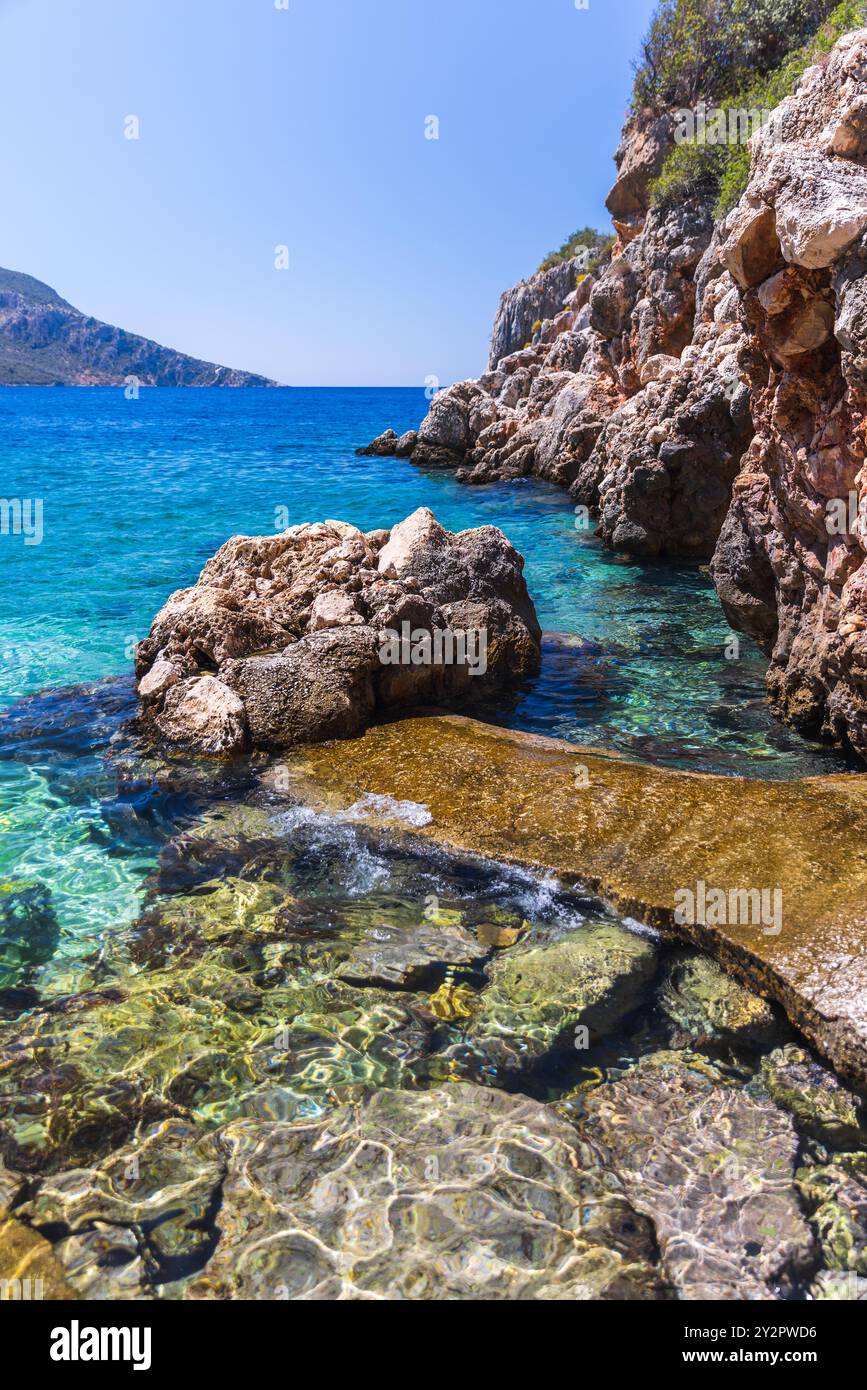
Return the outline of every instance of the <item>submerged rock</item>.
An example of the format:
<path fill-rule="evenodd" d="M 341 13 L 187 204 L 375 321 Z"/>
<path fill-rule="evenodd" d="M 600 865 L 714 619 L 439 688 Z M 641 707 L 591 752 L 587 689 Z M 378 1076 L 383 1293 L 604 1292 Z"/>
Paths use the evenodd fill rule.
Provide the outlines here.
<path fill-rule="evenodd" d="M 843 1273 L 836 1271 L 823 1270 L 818 1275 L 810 1291 L 811 1298 L 824 1301 L 858 1301 L 867 1300 L 867 1279 L 860 1277 L 853 1272 Z"/>
<path fill-rule="evenodd" d="M 594 1036 L 607 1033 L 637 1004 L 642 988 L 654 973 L 656 953 L 652 942 L 613 923 L 588 924 L 552 944 L 516 950 L 495 959 L 490 968 L 491 982 L 481 996 L 479 1008 L 468 1030 L 468 1036 L 518 1062 L 538 1058 L 557 1044 L 576 1045 L 575 1029 L 582 1025 Z"/>
<path fill-rule="evenodd" d="M 25 980 L 31 971 L 51 959 L 59 943 L 60 929 L 52 907 L 50 890 L 42 883 L 14 882 L 0 882 L 0 989 L 10 989 Z"/>
<path fill-rule="evenodd" d="M 792 1114 L 800 1131 L 833 1149 L 857 1148 L 867 1144 L 867 1131 L 863 1126 L 863 1102 L 844 1086 L 834 1074 L 797 1045 L 790 1045 L 775 1051 L 761 1061 L 761 1083 L 774 1102 Z"/>
<path fill-rule="evenodd" d="M 471 968 L 480 964 L 488 951 L 461 927 L 441 927 L 422 925 L 410 930 L 383 925 L 371 927 L 367 939 L 351 949 L 349 958 L 337 968 L 337 977 L 351 983 L 380 985 L 412 990 L 421 987 L 449 965 Z"/>
<path fill-rule="evenodd" d="M 726 1042 L 763 1044 L 774 1038 L 779 1030 L 774 1014 L 768 1003 L 730 977 L 710 957 L 690 955 L 676 959 L 668 967 L 659 994 L 661 1007 L 678 1029 L 693 1039 L 718 1040 Z"/>
<path fill-rule="evenodd" d="M 619 1080 L 590 1092 L 580 1130 L 598 1145 L 605 1164 L 611 1166 L 623 1182 L 627 1198 L 655 1225 L 664 1273 L 685 1299 L 768 1299 L 795 1288 L 817 1263 L 815 1241 L 801 1212 L 794 1183 L 797 1137 L 789 1117 L 769 1102 L 753 1099 L 743 1091 L 723 1084 L 709 1064 L 688 1054 L 659 1053 L 642 1060 Z"/>
<path fill-rule="evenodd" d="M 225 1127 L 213 1141 L 227 1168 L 220 1213 L 221 1241 L 203 1273 L 187 1290 L 188 1297 L 280 1299 L 605 1299 L 666 1297 L 666 1290 L 653 1267 L 652 1229 L 615 1193 L 577 1145 L 573 1129 L 537 1102 L 464 1083 L 419 1093 L 380 1091 L 359 1105 L 293 1125 L 239 1121 Z"/>
<path fill-rule="evenodd" d="M 347 737 L 363 729 L 377 713 L 401 705 L 460 702 L 485 689 L 509 684 L 536 670 L 540 657 L 540 631 L 522 574 L 523 560 L 495 526 L 453 534 L 442 528 L 428 509 L 421 508 L 391 530 L 364 533 L 342 522 L 304 523 L 272 537 L 234 537 L 208 562 L 194 587 L 173 593 L 137 650 L 138 690 L 146 722 L 165 740 L 207 754 L 230 754 L 248 747 L 282 748 L 295 743 Z"/>
<path fill-rule="evenodd" d="M 175 1280 L 185 1272 L 203 1266 L 218 1240 L 214 1224 L 223 1169 L 217 1155 L 203 1144 L 203 1135 L 188 1121 L 176 1119 L 145 1129 L 138 1140 L 117 1150 L 95 1167 L 69 1170 L 42 1180 L 35 1196 L 22 1209 L 30 1222 L 65 1232 L 55 1247 L 55 1254 L 80 1298 L 140 1297 L 151 1292 L 153 1286 Z"/>
<path fill-rule="evenodd" d="M 77 1293 L 67 1280 L 48 1240 L 17 1218 L 0 1209 L 0 1301 L 40 1300 L 62 1301 L 77 1298 Z"/>
<path fill-rule="evenodd" d="M 803 1168 L 798 1171 L 796 1181 L 821 1247 L 823 1263 L 829 1270 L 851 1271 L 860 1276 L 867 1276 L 867 1153 L 842 1157 L 837 1163 Z"/>
<path fill-rule="evenodd" d="M 369 729 L 363 737 L 338 746 L 309 747 L 296 759 L 298 793 L 333 810 L 356 804 L 365 793 L 415 801 L 428 807 L 432 819 L 412 833 L 448 848 L 549 871 L 564 882 L 579 881 L 630 915 L 712 955 L 764 996 L 782 1005 L 790 1021 L 846 1076 L 867 1084 L 867 864 L 860 830 L 867 812 L 867 781 L 848 775 L 784 782 L 682 773 L 581 750 L 566 742 L 495 728 L 461 716 L 410 718 Z M 700 884 L 724 888 L 726 922 L 676 921 L 679 889 L 695 893 Z M 778 895 L 780 927 L 737 902 L 747 885 Z"/>

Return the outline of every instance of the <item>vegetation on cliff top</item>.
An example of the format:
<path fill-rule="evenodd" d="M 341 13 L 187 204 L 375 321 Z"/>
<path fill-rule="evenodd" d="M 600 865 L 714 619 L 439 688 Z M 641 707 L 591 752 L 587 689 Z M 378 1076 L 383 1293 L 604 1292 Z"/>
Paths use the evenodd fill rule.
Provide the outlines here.
<path fill-rule="evenodd" d="M 594 270 L 605 259 L 614 243 L 614 235 L 603 233 L 594 228 L 588 226 L 578 230 L 565 240 L 558 249 L 550 253 L 540 264 L 536 273 L 544 271 L 557 264 L 570 260 L 583 250 L 590 250 L 594 253 L 587 268 L 588 272 Z"/>
<path fill-rule="evenodd" d="M 635 73 L 633 109 L 649 109 L 659 116 L 674 108 L 733 94 L 760 76 L 777 68 L 789 52 L 805 43 L 834 8 L 834 0 L 662 0 L 642 47 L 642 56 Z"/>
<path fill-rule="evenodd" d="M 704 0 L 666 0 L 645 43 L 645 62 L 636 75 L 636 96 L 655 109 L 662 93 L 676 92 L 670 107 L 687 106 L 703 99 L 738 112 L 768 113 L 795 90 L 805 70 L 827 53 L 843 34 L 867 22 L 867 0 L 843 0 L 833 9 L 823 0 L 763 0 L 751 8 L 752 24 L 738 27 L 728 23 L 733 12 L 742 8 L 742 0 L 733 0 L 720 12 L 719 31 L 715 36 Z M 749 181 L 750 153 L 748 143 L 705 143 L 694 138 L 675 145 L 666 158 L 660 176 L 649 185 L 652 203 L 666 206 L 690 197 L 714 198 L 714 216 L 721 217 L 735 205 Z M 699 43 L 663 57 L 657 46 L 663 33 L 672 44 L 689 17 L 702 12 L 707 33 Z M 775 42 L 756 27 L 760 18 L 763 24 L 780 23 L 787 12 L 792 12 L 793 28 L 777 35 Z M 699 63 L 716 61 L 709 56 L 726 37 L 734 44 L 733 50 L 704 72 Z M 793 47 L 792 36 L 803 39 L 803 28 L 811 14 L 818 17 L 806 40 Z M 781 61 L 769 70 L 762 66 L 768 54 L 778 50 L 784 45 Z M 752 48 L 743 39 L 744 26 L 752 32 Z M 652 44 L 653 62 L 648 66 L 648 45 Z M 751 52 L 755 65 L 751 70 L 746 63 Z"/>

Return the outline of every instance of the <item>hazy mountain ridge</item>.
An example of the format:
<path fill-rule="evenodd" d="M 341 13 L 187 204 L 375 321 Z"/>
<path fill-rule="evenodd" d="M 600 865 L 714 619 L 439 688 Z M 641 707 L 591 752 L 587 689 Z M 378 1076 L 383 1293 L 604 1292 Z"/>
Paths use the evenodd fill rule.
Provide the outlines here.
<path fill-rule="evenodd" d="M 0 268 L 0 385 L 121 385 L 131 376 L 144 386 L 200 386 L 263 387 L 277 384 L 262 376 L 200 360 L 86 315 L 60 297 L 54 289 L 27 274 Z"/>

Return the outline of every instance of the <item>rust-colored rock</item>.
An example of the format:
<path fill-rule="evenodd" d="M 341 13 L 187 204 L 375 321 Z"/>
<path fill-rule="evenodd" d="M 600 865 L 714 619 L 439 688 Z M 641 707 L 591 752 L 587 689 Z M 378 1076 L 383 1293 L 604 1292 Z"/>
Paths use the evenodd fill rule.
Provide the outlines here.
<path fill-rule="evenodd" d="M 867 777 L 853 774 L 781 783 L 677 772 L 625 761 L 550 739 L 499 730 L 470 719 L 455 716 L 410 719 L 371 729 L 359 740 L 307 749 L 298 768 L 314 802 L 343 809 L 368 792 L 424 803 L 432 820 L 414 832 L 461 850 L 542 868 L 595 889 L 621 909 L 704 948 L 745 982 L 781 1004 L 795 1024 L 844 1073 L 867 1084 L 867 856 L 863 828 L 867 820 Z M 720 923 L 674 920 L 683 889 L 695 893 L 701 884 L 730 892 L 764 889 L 780 912 Z"/>

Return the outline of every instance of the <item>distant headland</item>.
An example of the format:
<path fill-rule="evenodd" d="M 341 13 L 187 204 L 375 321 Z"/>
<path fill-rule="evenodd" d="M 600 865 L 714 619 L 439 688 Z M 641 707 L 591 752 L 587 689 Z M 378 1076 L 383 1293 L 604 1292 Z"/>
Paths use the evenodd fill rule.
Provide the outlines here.
<path fill-rule="evenodd" d="M 173 386 L 269 387 L 278 384 L 262 376 L 197 359 L 83 314 L 59 296 L 54 289 L 27 274 L 0 268 L 0 385 L 114 385 Z"/>

